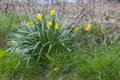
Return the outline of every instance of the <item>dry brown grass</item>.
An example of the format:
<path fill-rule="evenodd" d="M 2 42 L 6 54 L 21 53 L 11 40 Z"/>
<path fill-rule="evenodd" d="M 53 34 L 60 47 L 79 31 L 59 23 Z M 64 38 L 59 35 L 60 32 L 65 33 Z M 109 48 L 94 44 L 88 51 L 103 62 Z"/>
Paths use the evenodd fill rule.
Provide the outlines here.
<path fill-rule="evenodd" d="M 57 16 L 63 15 L 64 17 L 64 21 L 67 23 L 75 23 L 75 25 L 82 25 L 82 23 L 89 23 L 93 21 L 95 21 L 101 24 L 114 24 L 116 26 L 120 26 L 120 4 L 113 1 L 114 2 L 106 2 L 102 4 L 102 2 L 98 2 L 93 4 L 92 2 L 91 2 L 87 4 L 81 4 L 83 3 L 75 4 L 68 4 L 64 3 L 52 5 L 43 5 L 31 3 L 18 2 L 16 1 L 12 2 L 8 2 L 2 1 L 0 4 L 0 10 L 5 13 L 18 12 L 16 13 L 26 14 L 24 13 L 29 14 L 34 14 L 39 12 L 42 13 L 46 13 L 46 12 L 48 13 L 51 9 L 55 9 L 59 15 Z M 86 20 L 89 20 L 89 22 L 86 22 Z"/>

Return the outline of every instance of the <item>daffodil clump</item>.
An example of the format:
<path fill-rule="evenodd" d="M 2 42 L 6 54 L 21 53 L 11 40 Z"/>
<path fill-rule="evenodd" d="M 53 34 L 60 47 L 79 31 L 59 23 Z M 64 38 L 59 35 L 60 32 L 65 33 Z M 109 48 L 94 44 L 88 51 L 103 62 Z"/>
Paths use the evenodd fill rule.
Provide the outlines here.
<path fill-rule="evenodd" d="M 9 50 L 12 51 L 17 51 L 17 53 L 22 54 L 28 54 L 32 56 L 30 57 L 34 57 L 37 61 L 40 61 L 44 56 L 45 58 L 46 54 L 48 55 L 55 52 L 57 49 L 62 50 L 70 51 L 72 50 L 73 46 L 72 44 L 73 44 L 72 40 L 79 28 L 76 26 L 73 30 L 73 35 L 70 35 L 72 27 L 71 29 L 65 28 L 65 23 L 64 21 L 60 21 L 59 18 L 56 17 L 56 12 L 55 10 L 51 10 L 48 15 L 43 15 L 42 13 L 38 13 L 32 18 L 28 22 L 21 24 L 21 26 L 17 28 L 19 30 L 15 33 L 11 34 L 12 35 L 10 39 L 9 46 L 10 47 Z M 54 71 L 59 71 L 59 69 L 57 68 L 55 68 Z M 46 60 L 41 60 L 44 61 Z M 72 45 L 72 48 L 71 47 Z"/>
<path fill-rule="evenodd" d="M 94 22 L 93 21 L 91 25 L 91 23 L 87 23 L 87 24 L 80 28 L 79 27 L 79 31 L 78 30 L 79 34 L 76 34 L 79 36 L 76 37 L 76 41 L 84 43 L 82 44 L 85 45 L 88 47 L 97 47 L 98 45 L 100 45 L 98 46 L 103 45 L 101 46 L 106 45 L 112 44 L 112 41 L 110 41 L 114 38 L 111 39 L 112 35 L 110 38 L 109 36 L 111 33 L 111 29 L 106 29 L 101 27 L 101 24 Z M 78 29 L 77 27 L 74 27 L 73 30 L 73 32 L 76 32 Z"/>

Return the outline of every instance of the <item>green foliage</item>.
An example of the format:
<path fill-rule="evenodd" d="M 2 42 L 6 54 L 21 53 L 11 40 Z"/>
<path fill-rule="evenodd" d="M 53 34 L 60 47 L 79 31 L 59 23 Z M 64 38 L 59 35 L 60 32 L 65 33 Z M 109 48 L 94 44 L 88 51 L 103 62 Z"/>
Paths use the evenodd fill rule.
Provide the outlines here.
<path fill-rule="evenodd" d="M 106 47 L 102 47 L 94 49 L 95 50 L 88 48 L 85 47 L 81 50 L 85 51 L 80 53 L 78 52 L 69 53 L 63 52 L 64 53 L 57 52 L 52 55 L 53 56 L 48 56 L 49 61 L 50 59 L 49 69 L 48 80 L 64 79 L 67 80 L 101 80 L 118 80 L 120 77 L 120 70 L 119 65 L 120 67 L 120 61 L 119 57 L 120 53 L 120 47 L 117 43 L 117 45 L 113 45 Z M 57 72 L 55 69 L 57 68 L 59 68 Z"/>
<path fill-rule="evenodd" d="M 79 54 L 78 53 L 74 53 L 62 52 L 56 51 L 56 53 L 55 53 L 50 56 L 49 55 L 47 56 L 50 61 L 49 68 L 48 80 L 57 80 L 57 79 L 61 77 L 59 76 L 65 76 L 63 75 L 68 74 L 74 71 L 74 70 L 78 65 L 80 62 L 79 58 Z"/>
<path fill-rule="evenodd" d="M 22 21 L 27 19 L 29 17 L 26 15 L 21 15 L 16 13 L 4 14 L 0 12 L 0 47 L 2 48 L 6 48 L 6 44 L 9 33 L 10 34 L 15 31 L 16 31 L 15 25 L 19 25 L 21 22 Z"/>
<path fill-rule="evenodd" d="M 79 79 L 86 80 L 100 80 L 98 79 L 107 80 L 118 80 L 120 77 L 120 61 L 119 57 L 120 53 L 120 48 L 119 44 L 114 45 L 105 47 L 100 47 L 95 49 L 85 48 L 87 47 L 80 48 L 81 53 L 75 50 L 73 53 L 63 52 L 57 51 L 51 55 L 47 55 L 47 57 L 50 61 L 50 63 L 43 68 L 41 68 L 41 63 L 36 63 L 36 60 L 32 59 L 30 60 L 29 65 L 30 66 L 26 66 L 27 60 L 23 61 L 23 57 L 25 59 L 27 55 L 22 56 L 22 60 L 20 60 L 20 56 L 16 55 L 17 54 L 8 55 L 8 53 L 4 54 L 5 52 L 1 50 L 0 53 L 1 57 L 0 58 L 0 75 L 2 78 L 6 78 L 6 80 L 14 79 L 35 80 L 48 78 L 46 79 L 51 80 L 57 79 L 74 80 L 81 80 Z M 60 68 L 57 70 L 55 70 L 55 68 Z M 45 77 L 43 77 L 42 73 L 43 75 L 44 73 Z M 5 71 L 2 73 L 3 69 Z M 8 62 L 10 63 L 7 63 Z"/>
<path fill-rule="evenodd" d="M 79 79 L 86 80 L 116 80 L 120 79 L 120 58 L 119 60 L 120 52 L 120 46 L 118 45 L 113 45 L 115 46 L 110 46 L 106 48 L 95 49 L 94 52 L 89 50 L 88 52 L 87 50 L 87 54 L 91 54 L 91 56 L 87 57 L 85 62 L 84 64 L 80 64 L 78 68 L 79 69 L 76 69 L 78 73 L 77 73 L 79 77 Z"/>
<path fill-rule="evenodd" d="M 71 50 L 71 48 L 75 46 L 75 43 L 72 42 L 73 37 L 76 35 L 76 32 L 72 34 L 70 34 L 71 29 L 65 29 L 65 28 L 61 23 L 56 16 L 57 15 L 52 15 L 56 13 L 52 11 L 52 14 L 48 15 L 43 15 L 39 14 L 36 16 L 30 21 L 29 20 L 27 24 L 25 23 L 24 23 L 18 27 L 17 28 L 17 32 L 12 34 L 11 35 L 10 41 L 9 44 L 10 48 L 8 49 L 12 51 L 17 51 L 15 52 L 22 54 L 27 54 L 29 56 L 27 62 L 28 60 L 28 63 L 31 58 L 35 58 L 38 62 L 39 61 L 44 64 L 45 61 L 47 60 L 46 55 L 47 54 L 49 55 L 50 53 L 54 53 L 57 49 L 62 50 L 72 51 Z M 70 27 L 72 26 L 67 26 Z M 51 15 L 53 16 L 50 16 Z"/>
<path fill-rule="evenodd" d="M 42 68 L 41 68 L 39 63 L 35 63 L 37 62 L 33 60 L 32 59 L 29 65 L 29 67 L 26 67 L 26 61 L 23 61 L 23 59 L 25 55 L 23 56 L 17 55 L 19 54 L 13 53 L 11 56 L 10 54 L 6 52 L 1 49 L 0 50 L 0 80 L 5 80 L 3 79 L 8 80 L 21 79 L 28 80 L 28 79 L 30 80 L 37 79 L 39 76 L 40 78 L 40 76 L 42 72 L 41 73 L 42 69 L 41 71 Z M 38 74 L 38 77 L 37 76 Z"/>
<path fill-rule="evenodd" d="M 27 18 L 27 16 L 25 15 L 15 14 L 17 13 L 6 14 L 0 13 L 0 20 L 1 18 L 0 23 L 0 38 L 4 38 L 5 37 L 10 33 L 15 30 L 15 25 L 17 25 L 21 23 L 21 21 L 28 19 Z"/>
<path fill-rule="evenodd" d="M 0 78 L 1 76 L 4 80 L 4 78 L 9 78 L 13 76 L 15 70 L 14 70 L 20 59 L 20 58 L 15 55 L 15 54 L 11 56 L 7 53 L 0 49 Z"/>
<path fill-rule="evenodd" d="M 101 24 L 94 21 L 93 23 L 92 21 L 93 27 L 92 34 L 96 37 L 98 38 L 94 39 L 94 40 L 98 45 L 102 45 L 100 44 L 105 45 L 110 45 L 118 42 L 120 40 L 119 36 L 120 38 L 120 33 L 119 33 L 115 31 L 108 25 L 108 27 L 106 27 L 106 26 Z"/>
<path fill-rule="evenodd" d="M 109 45 L 119 42 L 118 41 L 120 40 L 119 36 L 120 38 L 120 34 L 115 32 L 116 31 L 111 30 L 113 29 L 109 27 L 107 28 L 106 28 L 100 24 L 96 22 L 93 21 L 91 24 L 91 28 L 90 31 L 86 31 L 85 29 L 86 27 L 87 26 L 83 25 L 85 27 L 81 27 L 79 31 L 79 34 L 77 34 L 76 39 L 76 41 L 83 43 L 82 45 L 84 45 L 88 47 L 93 47 L 91 48 L 95 47 L 94 48 L 98 46 L 101 46 L 106 45 L 104 46 Z"/>
<path fill-rule="evenodd" d="M 24 62 L 23 58 L 25 57 L 22 57 L 18 65 L 15 67 L 13 77 L 12 75 L 12 79 L 16 79 L 19 80 L 17 79 L 30 80 L 37 80 L 43 77 L 42 76 L 43 71 L 42 73 L 43 69 L 41 68 L 41 64 L 40 63 L 36 63 L 36 61 L 35 60 L 31 60 L 29 63 L 29 66 L 26 65 L 26 61 L 27 63 L 26 59 Z"/>

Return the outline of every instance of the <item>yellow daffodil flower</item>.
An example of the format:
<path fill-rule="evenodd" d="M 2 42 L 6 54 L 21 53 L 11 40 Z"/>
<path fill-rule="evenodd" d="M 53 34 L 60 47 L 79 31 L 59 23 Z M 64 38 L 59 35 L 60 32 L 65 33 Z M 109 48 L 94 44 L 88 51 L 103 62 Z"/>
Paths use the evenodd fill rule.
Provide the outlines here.
<path fill-rule="evenodd" d="M 52 26 L 52 22 L 50 21 L 48 21 L 47 24 L 47 26 L 51 27 Z"/>
<path fill-rule="evenodd" d="M 90 31 L 91 29 L 91 24 L 87 24 L 85 28 L 86 31 Z"/>
<path fill-rule="evenodd" d="M 36 17 L 37 19 L 37 20 L 41 21 L 42 20 L 42 16 L 39 12 Z"/>
<path fill-rule="evenodd" d="M 56 29 L 54 30 L 58 30 L 59 28 L 58 24 L 56 24 L 54 28 Z"/>
<path fill-rule="evenodd" d="M 73 32 L 76 32 L 80 29 L 77 27 L 78 26 L 74 27 Z"/>
<path fill-rule="evenodd" d="M 61 22 L 60 25 L 63 26 L 66 24 L 63 22 Z"/>
<path fill-rule="evenodd" d="M 57 67 L 55 68 L 54 69 L 55 73 L 56 72 L 60 71 L 60 69 L 61 68 Z"/>
<path fill-rule="evenodd" d="M 11 44 L 15 45 L 16 43 L 16 41 L 11 41 Z"/>
<path fill-rule="evenodd" d="M 27 24 L 27 26 L 30 26 L 34 24 L 34 22 L 32 21 L 28 21 Z"/>
<path fill-rule="evenodd" d="M 55 10 L 51 10 L 50 12 L 50 16 L 54 16 L 56 14 Z"/>

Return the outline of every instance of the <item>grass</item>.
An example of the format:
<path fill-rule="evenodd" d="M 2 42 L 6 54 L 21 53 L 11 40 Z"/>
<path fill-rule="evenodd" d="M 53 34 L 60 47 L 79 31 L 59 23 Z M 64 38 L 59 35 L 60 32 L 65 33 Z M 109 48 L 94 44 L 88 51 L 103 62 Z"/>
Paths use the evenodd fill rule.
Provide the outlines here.
<path fill-rule="evenodd" d="M 30 62 L 29 67 L 26 66 L 26 62 L 20 59 L 25 58 L 23 57 L 22 57 L 19 55 L 15 53 L 12 53 L 11 55 L 7 52 L 6 52 L 1 49 L 0 50 L 0 80 L 12 80 L 16 79 L 14 80 L 22 78 L 24 80 L 29 80 L 34 78 L 35 79 L 38 74 L 40 77 L 41 71 L 41 66 L 40 68 L 39 64 L 37 64 L 33 61 Z M 37 70 L 37 74 L 36 72 Z"/>
<path fill-rule="evenodd" d="M 15 25 L 20 25 L 21 21 L 23 21 L 24 19 L 24 21 L 28 19 L 28 16 L 26 15 L 21 15 L 16 13 L 4 14 L 0 12 L 0 20 L 1 18 L 0 23 L 0 47 L 5 47 L 6 41 L 8 37 L 8 35 L 16 30 Z"/>
<path fill-rule="evenodd" d="M 63 52 L 57 51 L 57 52 L 50 56 L 48 56 L 48 58 L 50 61 L 50 62 L 47 66 L 46 64 L 46 69 L 41 68 L 34 60 L 31 61 L 29 67 L 26 67 L 26 62 L 22 62 L 16 69 L 15 67 L 18 63 L 20 59 L 15 53 L 13 55 L 9 56 L 7 55 L 8 53 L 3 56 L 5 57 L 0 57 L 0 69 L 3 71 L 0 71 L 0 76 L 3 77 L 8 77 L 4 80 L 9 80 L 11 77 L 15 79 L 20 79 L 20 78 L 24 80 L 41 80 L 42 78 L 45 80 L 55 80 L 59 79 L 70 80 L 119 80 L 120 78 L 120 58 L 119 60 L 120 52 L 120 46 L 118 43 L 117 45 L 113 45 L 106 47 L 96 48 L 98 49 L 83 48 L 84 52 L 80 52 L 76 51 L 72 52 L 73 53 Z M 60 70 L 61 71 L 55 72 L 54 70 L 57 66 Z M 0 54 L 0 55 L 4 53 L 1 49 Z M 14 74 L 12 75 L 11 76 L 11 71 Z M 44 77 L 48 76 L 47 77 L 47 78 Z"/>
<path fill-rule="evenodd" d="M 80 64 L 77 70 L 78 73 L 77 74 L 81 75 L 79 76 L 81 80 L 119 80 L 120 78 L 120 58 L 119 60 L 120 52 L 120 45 L 115 45 L 113 46 L 108 46 L 107 48 L 95 49 L 94 51 L 88 52 L 86 53 L 88 54 L 90 53 L 91 54 L 88 58 L 87 57 L 85 62 L 84 64 Z"/>
<path fill-rule="evenodd" d="M 11 56 L 7 53 L 2 50 L 0 50 L 0 77 L 2 77 L 2 79 L 7 78 L 11 78 L 9 77 L 13 76 L 14 71 L 15 67 L 19 61 L 20 60 L 18 56 L 14 55 Z"/>

